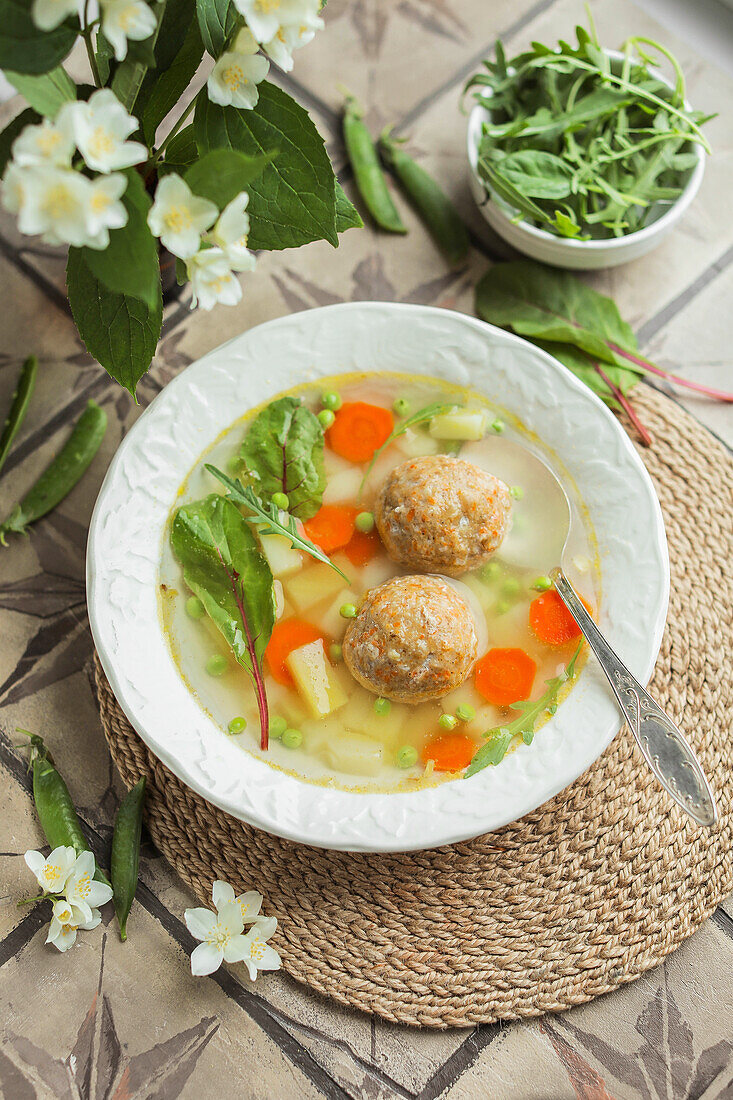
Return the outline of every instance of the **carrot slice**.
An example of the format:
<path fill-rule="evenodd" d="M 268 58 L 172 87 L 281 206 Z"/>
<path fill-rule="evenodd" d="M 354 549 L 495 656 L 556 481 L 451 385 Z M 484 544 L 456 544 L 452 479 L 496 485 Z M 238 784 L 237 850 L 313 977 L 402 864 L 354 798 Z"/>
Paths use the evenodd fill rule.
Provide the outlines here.
<path fill-rule="evenodd" d="M 312 624 L 306 621 L 295 618 L 290 618 L 276 623 L 265 651 L 265 656 L 272 676 L 278 683 L 288 686 L 293 685 L 294 681 L 286 663 L 287 658 L 292 651 L 319 639 L 325 640 L 324 634 Z"/>
<path fill-rule="evenodd" d="M 468 735 L 461 733 L 447 733 L 438 735 L 426 744 L 423 750 L 423 757 L 424 763 L 432 759 L 435 771 L 461 771 L 469 765 L 477 749 L 475 742 Z"/>
<path fill-rule="evenodd" d="M 518 648 L 493 648 L 475 665 L 475 685 L 480 694 L 490 703 L 497 706 L 506 706 L 529 697 L 537 670 L 536 662 L 523 650 Z"/>
<path fill-rule="evenodd" d="M 552 589 L 533 600 L 529 609 L 529 622 L 530 628 L 539 641 L 552 646 L 561 646 L 581 636 L 581 631 L 571 614 L 556 591 Z M 585 600 L 581 600 L 590 614 L 591 609 Z"/>
<path fill-rule="evenodd" d="M 336 412 L 335 419 L 325 436 L 327 443 L 335 453 L 355 463 L 363 463 L 371 460 L 376 450 L 386 442 L 394 427 L 394 418 L 390 409 L 362 402 L 347 402 Z"/>
<path fill-rule="evenodd" d="M 324 553 L 329 554 L 336 550 L 346 546 L 351 540 L 355 531 L 355 519 L 358 512 L 357 508 L 345 505 L 323 505 L 317 513 L 310 519 L 304 522 L 305 533 Z"/>
<path fill-rule="evenodd" d="M 344 549 L 344 553 L 355 567 L 366 565 L 378 552 L 382 544 L 379 536 L 376 530 L 368 533 L 355 530 L 351 539 Z"/>

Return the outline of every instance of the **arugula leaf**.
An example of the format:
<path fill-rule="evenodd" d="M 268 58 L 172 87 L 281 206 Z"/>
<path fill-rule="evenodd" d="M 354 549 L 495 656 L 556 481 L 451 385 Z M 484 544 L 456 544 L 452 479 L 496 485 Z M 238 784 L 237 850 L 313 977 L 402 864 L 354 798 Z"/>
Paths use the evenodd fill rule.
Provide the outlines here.
<path fill-rule="evenodd" d="M 347 584 L 352 584 L 349 579 L 330 559 L 322 550 L 299 531 L 294 517 L 288 515 L 286 521 L 281 520 L 279 511 L 275 505 L 264 505 L 250 486 L 244 487 L 239 479 L 232 479 L 213 465 L 205 464 L 205 469 L 221 482 L 228 490 L 227 498 L 240 507 L 246 508 L 251 515 L 257 517 L 262 523 L 259 529 L 262 534 L 277 534 L 285 537 L 290 541 L 292 546 L 308 554 L 318 561 L 329 566 L 343 578 Z"/>
<path fill-rule="evenodd" d="M 323 461 L 324 445 L 323 430 L 316 416 L 296 398 L 286 396 L 270 403 L 253 421 L 241 446 L 240 455 L 249 472 L 256 475 L 258 494 L 266 504 L 270 504 L 274 493 L 284 493 L 289 497 L 289 513 L 298 519 L 309 519 L 319 510 L 326 481 Z"/>
<path fill-rule="evenodd" d="M 237 661 L 249 674 L 256 691 L 261 727 L 261 749 L 268 748 L 268 710 L 262 670 L 263 656 L 275 622 L 275 606 L 272 574 L 249 526 L 237 508 L 227 498 L 213 493 L 208 498 L 180 507 L 173 518 L 170 538 L 173 551 L 182 566 L 185 583 L 201 601 L 208 615 L 229 644 Z"/>
<path fill-rule="evenodd" d="M 360 484 L 359 497 L 361 497 L 365 484 L 378 458 L 385 449 L 412 427 L 430 420 L 434 417 L 448 412 L 456 408 L 456 403 L 434 402 L 422 408 L 402 421 L 390 434 L 383 444 L 376 449 Z"/>
<path fill-rule="evenodd" d="M 35 110 L 53 120 L 64 102 L 76 101 L 77 95 L 76 85 L 60 65 L 48 72 L 41 75 L 32 75 L 5 70 L 4 74 L 7 79 Z"/>
<path fill-rule="evenodd" d="M 520 734 L 527 744 L 533 739 L 536 722 L 542 712 L 555 705 L 561 687 L 575 676 L 575 668 L 583 643 L 581 642 L 565 669 L 559 676 L 546 680 L 546 690 L 537 700 L 517 702 L 511 705 L 511 709 L 519 712 L 519 716 L 508 725 L 491 729 L 485 734 L 487 742 L 479 747 L 465 773 L 464 778 L 468 778 L 490 765 L 494 766 L 501 762 L 514 738 Z"/>
<path fill-rule="evenodd" d="M 560 199 L 570 195 L 574 171 L 563 159 L 554 154 L 540 150 L 526 150 L 502 155 L 494 163 L 494 170 L 511 183 L 522 195 L 533 198 Z"/>

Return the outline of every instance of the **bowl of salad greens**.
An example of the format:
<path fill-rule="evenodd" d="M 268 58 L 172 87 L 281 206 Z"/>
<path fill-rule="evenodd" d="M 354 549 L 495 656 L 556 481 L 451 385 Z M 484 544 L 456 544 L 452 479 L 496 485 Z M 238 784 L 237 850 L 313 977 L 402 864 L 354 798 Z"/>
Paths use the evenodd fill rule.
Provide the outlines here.
<path fill-rule="evenodd" d="M 494 56 L 465 85 L 476 101 L 468 121 L 468 153 L 471 190 L 485 219 L 509 244 L 535 259 L 564 268 L 591 269 L 614 266 L 639 257 L 654 248 L 682 217 L 699 190 L 709 147 L 700 127 L 710 118 L 691 108 L 685 97 L 685 79 L 678 62 L 667 48 L 642 36 L 628 39 L 620 52 L 602 48 L 592 23 L 590 31 L 576 27 L 577 47 L 561 40 L 555 48 L 534 42 L 529 50 L 508 60 L 499 41 Z M 670 80 L 656 67 L 662 57 L 673 69 Z"/>

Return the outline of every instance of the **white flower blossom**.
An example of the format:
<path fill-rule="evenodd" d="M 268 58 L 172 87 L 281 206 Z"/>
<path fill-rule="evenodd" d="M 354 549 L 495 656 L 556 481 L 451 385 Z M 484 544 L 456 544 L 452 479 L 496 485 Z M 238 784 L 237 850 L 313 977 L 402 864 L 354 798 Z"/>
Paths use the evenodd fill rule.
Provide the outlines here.
<path fill-rule="evenodd" d="M 125 109 L 111 89 L 104 88 L 93 93 L 88 102 L 77 102 L 64 104 L 57 117 L 57 124 L 71 128 L 77 146 L 88 166 L 97 171 L 105 173 L 129 167 L 145 160 L 148 151 L 142 143 L 124 140 L 137 128 L 138 123 Z"/>
<path fill-rule="evenodd" d="M 197 976 L 211 974 L 225 961 L 229 963 L 246 961 L 251 977 L 256 977 L 257 969 L 277 969 L 280 965 L 280 957 L 265 942 L 277 928 L 277 919 L 259 917 L 262 895 L 256 891 L 250 891 L 236 897 L 230 884 L 218 879 L 213 885 L 212 897 L 217 913 L 205 908 L 186 909 L 184 916 L 187 926 L 194 937 L 201 941 L 192 954 L 191 961 L 192 973 Z M 255 922 L 247 935 L 243 934 L 244 924 Z"/>
<path fill-rule="evenodd" d="M 70 903 L 65 899 L 60 899 L 55 902 L 46 942 L 54 945 L 59 951 L 64 952 L 74 944 L 78 930 L 90 930 L 98 926 L 101 920 L 101 915 L 98 910 L 89 910 L 89 917 L 76 906 Z"/>
<path fill-rule="evenodd" d="M 113 48 L 116 60 L 121 62 L 127 56 L 128 40 L 142 41 L 148 38 L 155 30 L 157 23 L 155 14 L 144 0 L 100 0 L 100 5 L 103 33 Z"/>
<path fill-rule="evenodd" d="M 87 221 L 91 182 L 76 171 L 50 166 L 36 166 L 25 170 L 22 180 L 22 200 L 18 213 L 18 227 L 23 234 L 42 234 L 49 243 L 66 243 L 79 247 L 89 243 L 90 237 Z"/>
<path fill-rule="evenodd" d="M 254 255 L 247 249 L 247 245 L 250 222 L 246 209 L 249 199 L 248 193 L 244 190 L 232 200 L 221 213 L 212 232 L 212 240 L 223 252 L 231 268 L 236 271 L 254 270 L 256 261 Z"/>
<path fill-rule="evenodd" d="M 261 55 L 236 48 L 241 34 L 235 42 L 234 49 L 224 52 L 217 61 L 207 80 L 207 91 L 210 101 L 223 106 L 232 106 L 245 109 L 255 108 L 259 98 L 257 86 L 269 73 L 269 61 Z"/>
<path fill-rule="evenodd" d="M 259 971 L 264 970 L 276 970 L 281 968 L 281 959 L 277 951 L 266 942 L 274 933 L 277 927 L 277 921 L 275 917 L 261 919 L 256 922 L 244 938 L 247 946 L 247 953 L 243 959 L 248 969 L 250 978 L 255 980 Z"/>
<path fill-rule="evenodd" d="M 4 208 L 11 214 L 18 215 L 25 202 L 27 189 L 27 182 L 29 173 L 28 169 L 19 168 L 12 160 L 8 165 L 2 180 L 2 188 L 0 192 L 0 200 Z"/>
<path fill-rule="evenodd" d="M 98 177 L 92 181 L 87 216 L 87 225 L 90 236 L 86 246 L 99 250 L 106 248 L 109 243 L 109 230 L 123 227 L 127 224 L 128 214 L 124 204 L 119 201 L 127 186 L 127 178 L 119 172 Z"/>
<path fill-rule="evenodd" d="M 240 907 L 244 924 L 251 923 L 259 919 L 259 915 L 264 896 L 256 891 L 250 891 L 235 897 L 234 889 L 230 884 L 222 880 L 216 880 L 213 885 L 212 898 L 215 906 L 218 910 L 224 905 L 232 902 Z"/>
<path fill-rule="evenodd" d="M 281 26 L 275 35 L 270 40 L 263 43 L 263 48 L 270 58 L 285 72 L 290 72 L 294 67 L 293 51 L 307 45 L 313 38 L 317 29 L 323 25 L 323 20 L 310 18 L 307 22 L 297 23 Z"/>
<path fill-rule="evenodd" d="M 112 888 L 106 884 L 95 880 L 94 876 L 96 868 L 93 854 L 87 850 L 79 854 L 64 887 L 64 897 L 67 903 L 82 916 L 85 922 L 91 920 L 93 910 L 98 908 L 112 898 L 113 892 Z"/>
<path fill-rule="evenodd" d="M 187 273 L 192 285 L 192 296 L 191 309 L 198 307 L 209 311 L 218 303 L 235 306 L 241 299 L 242 295 L 241 285 L 232 270 L 229 261 L 221 248 L 201 248 L 187 263 Z"/>
<path fill-rule="evenodd" d="M 278 33 L 281 27 L 305 25 L 315 30 L 324 26 L 318 14 L 320 7 L 319 0 L 234 0 L 236 8 L 244 17 L 255 39 L 260 43 L 270 42 Z"/>
<path fill-rule="evenodd" d="M 198 252 L 202 232 L 211 227 L 217 218 L 218 210 L 214 203 L 194 194 L 179 175 L 172 173 L 163 178 L 157 186 L 154 203 L 148 214 L 147 221 L 152 233 L 161 239 L 164 246 L 176 256 L 188 260 Z"/>
<path fill-rule="evenodd" d="M 40 124 L 26 126 L 12 144 L 12 158 L 16 165 L 23 167 L 47 164 L 63 167 L 70 166 L 75 146 L 73 135 L 69 126 L 62 121 L 57 124 L 45 118 Z"/>
<path fill-rule="evenodd" d="M 59 846 L 53 850 L 47 858 L 38 851 L 30 850 L 25 853 L 25 862 L 36 878 L 43 891 L 47 893 L 60 894 L 63 890 L 76 861 L 76 852 L 72 846 Z"/>
<path fill-rule="evenodd" d="M 31 11 L 32 18 L 37 27 L 43 31 L 50 31 L 55 29 L 67 18 L 72 15 L 77 14 L 79 5 L 78 0 L 33 0 Z"/>

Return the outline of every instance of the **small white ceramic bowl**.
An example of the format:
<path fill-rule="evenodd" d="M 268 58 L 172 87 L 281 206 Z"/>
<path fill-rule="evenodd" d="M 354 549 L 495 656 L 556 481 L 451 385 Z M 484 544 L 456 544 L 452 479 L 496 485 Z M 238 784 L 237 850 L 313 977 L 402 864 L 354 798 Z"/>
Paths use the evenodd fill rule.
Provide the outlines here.
<path fill-rule="evenodd" d="M 641 682 L 648 682 L 661 642 L 669 587 L 668 559 L 661 511 L 650 479 L 626 433 L 598 398 L 553 358 L 518 337 L 463 314 L 430 307 L 374 302 L 336 305 L 289 315 L 247 331 L 188 367 L 161 392 L 123 440 L 109 468 L 92 516 L 87 553 L 87 597 L 92 634 L 104 671 L 125 714 L 146 744 L 177 776 L 210 802 L 259 828 L 307 844 L 351 850 L 392 851 L 427 848 L 477 836 L 524 815 L 568 785 L 598 757 L 621 726 L 621 716 L 607 681 L 593 660 L 587 661 L 571 693 L 529 746 L 521 745 L 500 764 L 471 777 L 412 792 L 363 792 L 314 785 L 278 770 L 232 743 L 190 692 L 175 664 L 163 632 L 158 603 L 162 542 L 180 485 L 202 453 L 236 417 L 298 383 L 344 372 L 387 371 L 431 376 L 471 387 L 523 422 L 561 477 L 574 480 L 598 540 L 601 588 L 600 625 L 609 642 Z"/>
<path fill-rule="evenodd" d="M 488 196 L 486 186 L 478 174 L 478 149 L 484 121 L 490 121 L 490 112 L 478 102 L 470 112 L 467 135 L 470 189 L 483 217 L 500 236 L 517 250 L 534 259 L 561 268 L 581 270 L 594 270 L 616 266 L 633 260 L 649 252 L 663 240 L 682 217 L 699 190 L 704 172 L 705 152 L 699 143 L 692 145 L 698 159 L 681 194 L 671 206 L 660 204 L 652 212 L 653 220 L 640 230 L 618 238 L 585 241 L 558 237 L 523 220 L 515 223 L 516 210 L 498 198 Z M 624 60 L 622 53 L 608 50 L 607 55 L 614 61 Z M 669 84 L 665 77 L 656 70 L 652 70 L 659 79 Z"/>

